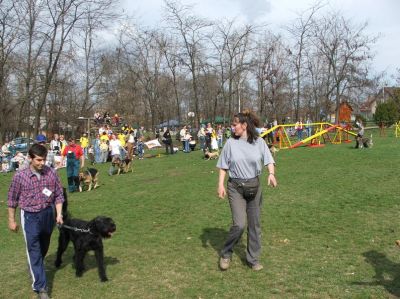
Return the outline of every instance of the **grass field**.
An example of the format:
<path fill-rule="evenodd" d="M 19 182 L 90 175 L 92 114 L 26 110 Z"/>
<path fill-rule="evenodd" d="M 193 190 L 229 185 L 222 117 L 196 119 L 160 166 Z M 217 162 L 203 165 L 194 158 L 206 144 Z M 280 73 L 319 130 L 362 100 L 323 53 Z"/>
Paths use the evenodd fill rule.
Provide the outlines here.
<path fill-rule="evenodd" d="M 106 283 L 99 282 L 93 253 L 86 258 L 87 270 L 81 279 L 75 277 L 71 262 L 73 253 L 71 246 L 66 252 L 62 268 L 57 270 L 54 266 L 58 232 L 54 232 L 46 264 L 51 296 L 55 298 L 332 298 L 394 298 L 400 295 L 400 251 L 393 243 L 400 236 L 399 206 L 400 202 L 399 174 L 400 160 L 400 140 L 391 136 L 386 138 L 374 137 L 374 148 L 359 150 L 353 149 L 354 144 L 328 145 L 322 148 L 302 148 L 278 151 L 276 172 L 279 186 L 275 189 L 264 187 L 264 199 L 262 215 L 263 245 L 262 262 L 266 268 L 257 274 L 247 267 L 245 261 L 245 236 L 235 250 L 231 268 L 223 273 L 218 268 L 218 253 L 223 243 L 230 225 L 230 211 L 227 201 L 220 201 L 216 195 L 217 174 L 214 161 L 203 161 L 200 151 L 135 161 L 133 173 L 110 177 L 106 174 L 108 165 L 99 166 L 101 187 L 91 192 L 69 195 L 70 210 L 75 218 L 90 219 L 97 215 L 112 216 L 117 224 L 117 231 L 113 238 L 105 241 L 105 260 L 110 281 Z M 0 266 L 0 298 L 33 298 L 28 275 L 23 235 L 8 232 L 6 195 L 11 178 L 9 174 L 0 176 Z M 60 170 L 62 181 L 66 185 L 65 170 Z"/>

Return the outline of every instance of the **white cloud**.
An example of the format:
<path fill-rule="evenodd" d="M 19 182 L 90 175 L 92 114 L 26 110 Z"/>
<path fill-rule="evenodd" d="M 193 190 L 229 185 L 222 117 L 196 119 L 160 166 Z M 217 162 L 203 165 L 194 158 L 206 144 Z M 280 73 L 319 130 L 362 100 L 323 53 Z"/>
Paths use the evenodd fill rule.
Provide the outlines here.
<path fill-rule="evenodd" d="M 257 20 L 261 18 L 265 18 L 267 14 L 271 12 L 271 5 L 270 1 L 264 0 L 254 0 L 250 1 L 246 0 L 234 0 L 234 1 L 239 3 L 239 7 L 241 12 L 243 13 L 246 18 L 248 22 L 252 23 Z"/>

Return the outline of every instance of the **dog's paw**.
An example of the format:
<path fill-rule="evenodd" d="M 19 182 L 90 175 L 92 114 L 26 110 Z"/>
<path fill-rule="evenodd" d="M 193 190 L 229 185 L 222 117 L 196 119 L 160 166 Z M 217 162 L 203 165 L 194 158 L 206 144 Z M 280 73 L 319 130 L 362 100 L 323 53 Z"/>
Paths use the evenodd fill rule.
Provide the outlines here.
<path fill-rule="evenodd" d="M 83 270 L 77 270 L 76 273 L 77 278 L 78 277 L 82 277 L 83 273 Z"/>
<path fill-rule="evenodd" d="M 62 261 L 60 260 L 56 260 L 54 263 L 55 267 L 58 268 L 61 266 Z"/>
<path fill-rule="evenodd" d="M 107 282 L 108 280 L 109 279 L 105 276 L 100 278 L 101 282 Z"/>
<path fill-rule="evenodd" d="M 400 240 L 396 240 L 395 243 L 396 245 L 400 247 Z"/>

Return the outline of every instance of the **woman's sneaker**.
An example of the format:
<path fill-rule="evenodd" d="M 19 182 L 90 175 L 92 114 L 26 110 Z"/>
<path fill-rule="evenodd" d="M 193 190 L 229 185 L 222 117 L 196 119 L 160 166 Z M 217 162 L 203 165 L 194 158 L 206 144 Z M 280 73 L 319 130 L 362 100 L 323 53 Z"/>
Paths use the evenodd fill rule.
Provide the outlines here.
<path fill-rule="evenodd" d="M 263 269 L 263 265 L 259 264 L 261 263 L 257 263 L 251 266 L 251 267 L 253 271 L 259 271 Z"/>
<path fill-rule="evenodd" d="M 227 270 L 229 268 L 230 264 L 230 258 L 226 258 L 220 257 L 219 264 L 221 270 Z"/>

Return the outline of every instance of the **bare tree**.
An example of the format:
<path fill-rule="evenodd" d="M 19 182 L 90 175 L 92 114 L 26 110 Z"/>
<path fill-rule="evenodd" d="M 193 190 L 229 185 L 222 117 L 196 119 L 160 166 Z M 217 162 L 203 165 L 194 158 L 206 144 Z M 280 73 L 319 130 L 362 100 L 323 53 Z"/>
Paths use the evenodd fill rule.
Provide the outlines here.
<path fill-rule="evenodd" d="M 43 1 L 29 0 L 24 0 L 21 8 L 26 15 L 26 20 L 21 29 L 25 31 L 27 38 L 26 37 L 25 57 L 26 57 L 24 74 L 25 80 L 25 95 L 23 98 L 21 107 L 28 103 L 28 109 L 27 114 L 31 116 L 30 107 L 33 102 L 35 118 L 34 128 L 36 135 L 40 128 L 40 119 L 46 106 L 47 99 L 58 69 L 61 60 L 66 51 L 70 52 L 74 45 L 73 40 L 73 35 L 75 28 L 78 32 L 80 28 L 87 28 L 88 24 L 84 22 L 89 19 L 94 24 L 102 20 L 93 20 L 97 17 L 104 14 L 103 10 L 109 6 L 112 0 L 94 0 L 89 3 L 83 0 L 47 0 Z M 35 81 L 37 85 L 35 89 L 32 88 Z"/>
<path fill-rule="evenodd" d="M 10 76 L 11 68 L 15 67 L 13 61 L 13 52 L 22 40 L 22 35 L 20 25 L 21 21 L 21 17 L 19 14 L 17 2 L 8 0 L 0 0 L 0 114 L 2 115 L 0 118 L 0 141 L 3 141 L 6 131 L 7 123 L 9 123 L 9 116 L 16 106 L 16 104 L 10 101 L 10 94 L 8 85 Z"/>
<path fill-rule="evenodd" d="M 327 99 L 334 99 L 336 108 L 336 123 L 339 119 L 339 106 L 341 101 L 341 97 L 345 91 L 352 88 L 359 87 L 359 82 L 365 77 L 366 73 L 361 71 L 372 57 L 370 50 L 371 46 L 375 43 L 377 37 L 369 37 L 365 32 L 368 23 L 360 25 L 353 25 L 350 20 L 345 19 L 340 13 L 334 12 L 322 18 L 315 27 L 313 34 L 316 38 L 314 42 L 316 46 L 323 56 L 328 65 L 328 70 L 331 75 L 325 94 Z"/>
<path fill-rule="evenodd" d="M 163 54 L 168 68 L 172 76 L 171 80 L 174 92 L 174 96 L 176 108 L 177 119 L 180 124 L 182 119 L 181 112 L 181 101 L 179 96 L 178 81 L 179 74 L 180 60 L 178 50 L 178 45 L 176 41 L 175 41 L 173 37 L 169 37 L 169 38 L 164 35 L 160 35 L 158 40 L 159 46 Z"/>
<path fill-rule="evenodd" d="M 199 104 L 198 75 L 200 70 L 199 65 L 200 64 L 199 60 L 203 42 L 205 38 L 205 34 L 204 30 L 208 29 L 211 25 L 211 23 L 191 14 L 190 13 L 190 7 L 183 6 L 176 2 L 165 0 L 167 14 L 166 18 L 167 22 L 170 22 L 174 31 L 179 34 L 182 40 L 182 51 L 181 62 L 189 69 L 191 76 L 191 80 L 193 92 L 193 97 L 196 122 L 198 125 L 200 122 L 199 116 L 200 114 Z"/>
<path fill-rule="evenodd" d="M 245 79 L 243 75 L 248 68 L 250 63 L 247 58 L 250 51 L 250 45 L 251 36 L 254 32 L 254 27 L 250 25 L 246 25 L 238 28 L 233 20 L 225 23 L 221 23 L 216 26 L 216 32 L 210 39 L 216 51 L 217 63 L 216 63 L 220 76 L 220 86 L 223 101 L 222 106 L 224 120 L 227 115 L 231 115 L 234 110 L 241 111 L 241 104 L 240 102 L 242 83 Z M 227 105 L 227 110 L 225 109 Z"/>
<path fill-rule="evenodd" d="M 82 48 L 84 52 L 83 68 L 84 70 L 84 93 L 81 111 L 85 114 L 85 113 L 89 112 L 96 103 L 91 96 L 98 81 L 101 75 L 99 67 L 102 55 L 95 43 L 97 35 L 101 31 L 106 29 L 110 22 L 118 20 L 119 16 L 115 11 L 116 0 L 99 0 L 93 3 L 88 2 L 85 9 L 85 17 L 82 21 L 82 28 L 80 32 L 83 41 L 82 45 L 78 42 L 78 46 Z"/>
<path fill-rule="evenodd" d="M 294 103 L 294 107 L 295 117 L 297 121 L 299 118 L 299 114 L 301 95 L 301 87 L 302 85 L 301 78 L 303 66 L 304 64 L 305 66 L 304 57 L 305 48 L 309 47 L 311 42 L 311 37 L 314 20 L 313 19 L 314 16 L 321 7 L 322 6 L 318 3 L 302 14 L 301 12 L 298 17 L 293 24 L 286 28 L 289 33 L 294 41 L 293 45 L 289 50 L 288 48 L 289 59 L 291 59 L 294 66 L 296 75 L 295 79 L 296 83 L 296 97 Z"/>
<path fill-rule="evenodd" d="M 258 108 L 260 115 L 269 117 L 270 118 L 280 118 L 287 115 L 290 110 L 291 86 L 291 82 L 289 78 L 289 62 L 287 58 L 287 49 L 280 36 L 276 36 L 269 32 L 265 32 L 264 34 L 257 44 L 253 59 L 253 70 L 257 84 L 257 90 Z"/>
<path fill-rule="evenodd" d="M 160 91 L 161 65 L 162 60 L 164 57 L 164 50 L 160 48 L 158 33 L 153 30 L 141 30 L 138 27 L 134 32 L 126 35 L 126 42 L 124 45 L 125 53 L 135 65 L 129 64 L 136 69 L 137 78 L 141 85 L 141 91 L 143 100 L 146 126 L 154 127 L 161 114 Z"/>
<path fill-rule="evenodd" d="M 309 80 L 303 82 L 303 87 L 305 90 L 304 97 L 308 99 L 307 112 L 311 114 L 311 118 L 314 120 L 321 120 L 322 115 L 322 111 L 324 110 L 326 103 L 324 103 L 325 99 L 325 87 L 329 85 L 329 81 L 330 75 L 329 68 L 321 54 L 317 51 L 307 51 L 305 54 L 307 58 L 307 79 Z"/>

